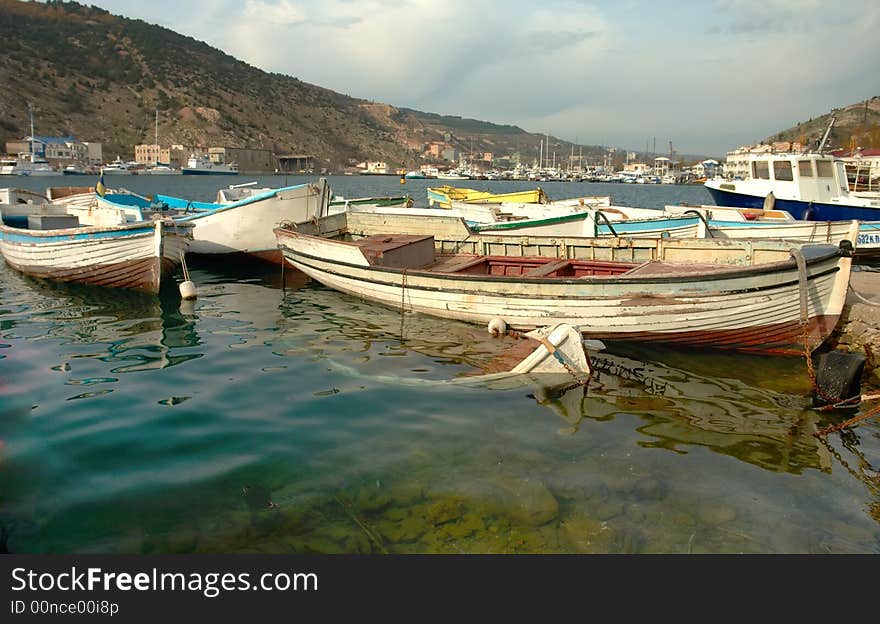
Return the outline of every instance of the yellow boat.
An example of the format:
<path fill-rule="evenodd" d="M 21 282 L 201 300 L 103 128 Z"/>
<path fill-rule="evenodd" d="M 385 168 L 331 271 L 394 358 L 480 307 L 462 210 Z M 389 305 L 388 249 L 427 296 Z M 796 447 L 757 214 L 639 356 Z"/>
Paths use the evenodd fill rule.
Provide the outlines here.
<path fill-rule="evenodd" d="M 544 191 L 540 188 L 530 190 L 499 194 L 465 188 L 447 186 L 428 188 L 427 193 L 429 205 L 447 208 L 451 208 L 451 201 L 459 201 L 469 203 L 493 204 L 505 202 L 520 203 L 548 203 L 549 199 Z"/>

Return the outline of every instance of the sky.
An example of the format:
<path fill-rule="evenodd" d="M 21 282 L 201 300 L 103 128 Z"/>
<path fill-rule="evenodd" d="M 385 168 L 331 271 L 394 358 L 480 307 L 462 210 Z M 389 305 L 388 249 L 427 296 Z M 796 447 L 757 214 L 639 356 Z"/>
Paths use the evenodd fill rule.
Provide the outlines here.
<path fill-rule="evenodd" d="M 876 0 L 670 0 L 660 1 L 491 0 L 82 0 L 119 15 L 142 19 L 203 41 L 263 70 L 284 74 L 352 96 L 425 111 L 517 125 L 531 132 L 546 133 L 579 143 L 668 152 L 670 140 L 678 154 L 720 155 L 738 146 L 756 142 L 803 121 L 880 94 L 880 1 Z"/>

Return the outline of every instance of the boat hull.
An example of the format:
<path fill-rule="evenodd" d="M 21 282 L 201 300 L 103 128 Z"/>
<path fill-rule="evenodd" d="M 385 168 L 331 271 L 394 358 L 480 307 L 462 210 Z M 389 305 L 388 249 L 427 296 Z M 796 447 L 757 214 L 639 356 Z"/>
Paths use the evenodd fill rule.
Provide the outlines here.
<path fill-rule="evenodd" d="M 55 280 L 137 290 L 155 294 L 159 292 L 163 280 L 169 278 L 176 270 L 191 238 L 191 226 L 177 226 L 171 223 L 149 222 L 144 224 L 115 227 L 90 227 L 59 230 L 36 231 L 0 226 L 0 251 L 9 266 L 30 276 Z"/>
<path fill-rule="evenodd" d="M 191 169 L 183 168 L 180 173 L 183 175 L 199 175 L 203 176 L 210 175 L 219 175 L 232 176 L 239 175 L 237 171 L 206 170 L 198 169 Z"/>

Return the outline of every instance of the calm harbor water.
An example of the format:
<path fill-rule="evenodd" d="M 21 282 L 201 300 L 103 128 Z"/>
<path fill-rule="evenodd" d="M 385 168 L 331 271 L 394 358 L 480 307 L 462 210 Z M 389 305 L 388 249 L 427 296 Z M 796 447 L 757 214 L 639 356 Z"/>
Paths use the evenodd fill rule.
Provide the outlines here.
<path fill-rule="evenodd" d="M 595 358 L 599 372 L 586 387 L 464 388 L 441 383 L 487 366 L 517 341 L 490 339 L 482 327 L 399 312 L 327 290 L 295 272 L 257 263 L 232 266 L 192 262 L 190 268 L 201 295 L 194 305 L 183 304 L 173 290 L 160 297 L 43 282 L 0 267 L 0 543 L 13 552 L 359 552 L 880 552 L 880 425 L 872 421 L 822 442 L 811 433 L 844 417 L 811 410 L 805 364 L 798 360 L 615 345 Z M 616 203 L 646 206 L 711 200 L 701 187 L 545 183 L 551 197 L 610 193 Z M 219 179 L 120 177 L 118 184 L 139 193 L 163 192 L 210 200 L 219 185 L 254 179 L 242 176 Z M 424 188 L 435 181 L 340 177 L 329 180 L 335 193 L 348 196 L 408 193 L 424 204 Z M 48 185 L 76 184 L 84 178 L 15 179 L 15 184 L 41 190 Z M 457 185 L 512 190 L 528 183 L 461 182 Z M 285 183 L 281 176 L 259 179 L 271 187 Z"/>

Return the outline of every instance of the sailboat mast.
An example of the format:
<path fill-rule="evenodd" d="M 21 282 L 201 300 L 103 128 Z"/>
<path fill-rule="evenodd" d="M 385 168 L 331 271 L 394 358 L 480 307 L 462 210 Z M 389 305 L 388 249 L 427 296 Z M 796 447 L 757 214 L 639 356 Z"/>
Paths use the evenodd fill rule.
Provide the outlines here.
<path fill-rule="evenodd" d="M 34 154 L 34 127 L 33 116 L 32 105 L 29 101 L 28 105 L 30 125 L 30 146 L 31 162 L 33 162 Z"/>

